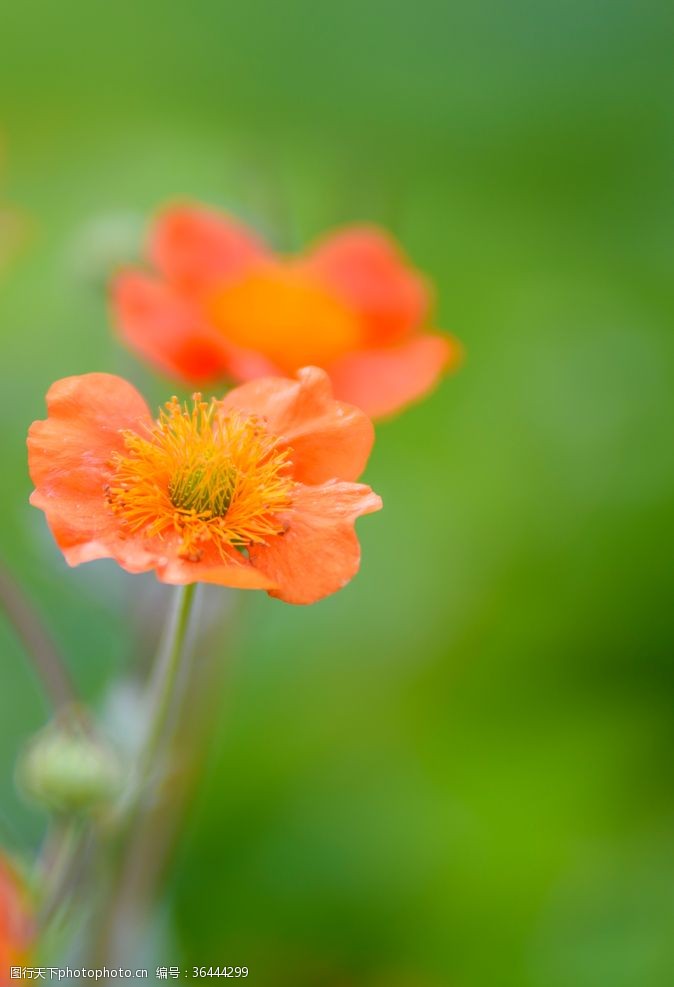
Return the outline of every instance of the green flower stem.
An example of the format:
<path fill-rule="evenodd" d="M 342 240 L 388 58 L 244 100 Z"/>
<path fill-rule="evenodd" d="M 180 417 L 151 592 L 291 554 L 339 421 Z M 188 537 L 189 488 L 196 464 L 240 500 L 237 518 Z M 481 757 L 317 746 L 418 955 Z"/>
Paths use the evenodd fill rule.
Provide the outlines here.
<path fill-rule="evenodd" d="M 156 661 L 150 690 L 151 700 L 150 724 L 142 752 L 139 775 L 140 797 L 147 793 L 147 786 L 160 772 L 158 762 L 165 756 L 164 743 L 172 715 L 178 704 L 178 695 L 183 682 L 188 649 L 186 643 L 196 591 L 196 584 L 177 587 L 165 634 Z"/>
<path fill-rule="evenodd" d="M 133 917 L 138 906 L 135 885 L 142 862 L 138 856 L 147 822 L 153 815 L 157 806 L 158 795 L 179 716 L 181 699 L 188 678 L 186 674 L 189 655 L 188 639 L 197 585 L 191 584 L 177 588 L 153 670 L 149 690 L 149 726 L 139 757 L 139 766 L 121 832 L 113 852 L 114 878 L 110 896 L 101 914 L 99 929 L 93 940 L 93 957 L 99 965 L 115 962 L 128 955 L 127 939 L 134 924 Z"/>
<path fill-rule="evenodd" d="M 87 837 L 87 825 L 82 820 L 72 817 L 68 819 L 57 818 L 53 820 L 39 864 L 42 884 L 41 904 L 38 914 L 38 925 L 41 931 L 45 930 L 67 904 L 76 886 L 76 879 L 81 861 L 82 849 Z"/>

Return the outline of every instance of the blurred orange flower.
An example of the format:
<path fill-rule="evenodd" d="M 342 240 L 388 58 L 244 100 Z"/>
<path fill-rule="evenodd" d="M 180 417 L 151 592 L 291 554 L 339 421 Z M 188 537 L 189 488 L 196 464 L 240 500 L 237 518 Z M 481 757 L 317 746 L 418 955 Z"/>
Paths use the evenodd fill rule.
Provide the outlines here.
<path fill-rule="evenodd" d="M 264 374 L 291 373 L 309 363 L 327 369 L 337 397 L 355 404 L 374 417 L 389 414 L 426 393 L 459 358 L 460 346 L 451 336 L 424 331 L 430 296 L 425 279 L 406 263 L 394 241 L 386 233 L 370 227 L 352 227 L 327 238 L 306 255 L 290 259 L 276 256 L 252 233 L 223 214 L 203 208 L 186 206 L 167 209 L 155 220 L 149 240 L 149 258 L 157 273 L 126 271 L 116 277 L 112 292 L 114 318 L 124 340 L 163 371 L 195 384 L 227 377 L 245 381 Z"/>
<path fill-rule="evenodd" d="M 4 857 L 0 855 L 0 987 L 9 987 L 11 982 L 10 971 L 11 966 L 22 966 L 27 962 L 30 944 L 33 934 L 32 921 L 29 911 L 26 892 L 16 873 Z"/>
<path fill-rule="evenodd" d="M 62 379 L 47 394 L 48 419 L 32 424 L 28 439 L 30 472 L 36 488 L 30 501 L 45 512 L 51 531 L 70 565 L 110 556 L 131 573 L 154 570 L 161 581 L 180 585 L 200 581 L 251 589 L 262 589 L 290 603 L 311 603 L 342 588 L 359 569 L 360 547 L 353 527 L 357 517 L 381 509 L 381 499 L 367 486 L 354 482 L 365 467 L 373 442 L 373 426 L 362 411 L 333 399 L 328 375 L 316 368 L 303 368 L 294 380 L 263 377 L 230 391 L 222 400 L 202 401 L 199 394 L 188 407 L 171 398 L 155 421 L 135 387 L 119 377 L 98 373 Z"/>

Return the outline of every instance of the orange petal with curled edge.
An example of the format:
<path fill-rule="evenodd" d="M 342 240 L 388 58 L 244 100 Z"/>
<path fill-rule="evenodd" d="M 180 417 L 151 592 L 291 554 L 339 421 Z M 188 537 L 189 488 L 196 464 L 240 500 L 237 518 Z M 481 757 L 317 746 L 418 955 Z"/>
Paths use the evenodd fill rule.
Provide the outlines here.
<path fill-rule="evenodd" d="M 296 380 L 281 378 L 261 378 L 239 386 L 223 398 L 223 408 L 233 408 L 263 417 L 271 430 L 292 448 L 294 478 L 303 483 L 322 483 L 333 478 L 355 481 L 363 472 L 374 442 L 374 431 L 371 421 L 360 409 L 334 399 L 330 380 L 326 372 L 315 367 L 307 367 L 298 371 Z"/>
<path fill-rule="evenodd" d="M 355 521 L 359 516 L 380 510 L 382 506 L 381 498 L 366 485 L 332 481 L 321 485 L 302 487 L 298 490 L 292 510 L 288 512 L 288 527 L 284 535 L 272 539 L 267 546 L 256 546 L 250 549 L 251 560 L 256 567 L 274 580 L 278 588 L 269 594 L 292 604 L 311 604 L 344 587 L 357 572 L 360 566 L 360 546 L 354 528 Z"/>

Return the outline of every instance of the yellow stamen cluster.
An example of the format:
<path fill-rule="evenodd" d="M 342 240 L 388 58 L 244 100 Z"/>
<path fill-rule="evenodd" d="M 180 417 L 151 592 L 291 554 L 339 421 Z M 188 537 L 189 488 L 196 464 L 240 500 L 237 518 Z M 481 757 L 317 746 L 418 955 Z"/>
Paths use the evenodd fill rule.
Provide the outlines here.
<path fill-rule="evenodd" d="M 277 514 L 290 506 L 294 484 L 290 474 L 288 449 L 279 449 L 278 438 L 269 433 L 258 419 L 223 409 L 220 401 L 205 402 L 196 393 L 191 406 L 183 405 L 174 397 L 165 406 L 156 422 L 143 435 L 129 430 L 123 434 L 127 455 L 117 454 L 111 463 L 113 475 L 107 490 L 108 505 L 131 532 L 143 532 L 149 536 L 178 536 L 180 556 L 191 561 L 199 561 L 210 542 L 222 557 L 230 547 L 244 549 L 254 544 L 261 544 L 284 531 Z"/>

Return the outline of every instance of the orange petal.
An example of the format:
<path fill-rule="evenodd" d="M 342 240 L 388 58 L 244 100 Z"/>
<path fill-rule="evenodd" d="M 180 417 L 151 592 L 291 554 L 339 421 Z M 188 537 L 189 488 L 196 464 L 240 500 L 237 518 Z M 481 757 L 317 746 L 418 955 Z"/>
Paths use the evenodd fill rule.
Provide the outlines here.
<path fill-rule="evenodd" d="M 184 289 L 199 291 L 214 281 L 220 282 L 240 275 L 253 263 L 267 256 L 266 248 L 251 232 L 222 213 L 201 207 L 177 206 L 165 210 L 156 220 L 150 237 L 149 250 L 150 258 L 164 276 Z"/>
<path fill-rule="evenodd" d="M 367 227 L 354 227 L 332 236 L 321 243 L 307 258 L 307 263 L 313 271 L 321 275 L 323 282 L 341 295 L 360 315 L 366 327 L 368 345 L 393 343 L 422 325 L 428 311 L 428 289 L 423 277 L 406 263 L 394 240 L 382 231 Z"/>
<path fill-rule="evenodd" d="M 332 481 L 318 486 L 301 486 L 296 493 L 293 507 L 287 517 L 288 528 L 285 533 L 274 538 L 265 546 L 255 546 L 250 549 L 251 562 L 262 572 L 273 580 L 279 588 L 270 593 L 288 603 L 301 604 L 313 603 L 345 586 L 358 571 L 360 563 L 360 547 L 354 528 L 356 517 L 379 510 L 382 506 L 381 499 L 366 485 Z"/>
<path fill-rule="evenodd" d="M 422 334 L 394 347 L 359 352 L 344 357 L 329 368 L 335 395 L 362 408 L 366 414 L 376 418 L 392 414 L 411 402 L 420 398 L 434 387 L 443 373 L 457 364 L 461 356 L 461 346 L 453 337 L 427 334 Z"/>
<path fill-rule="evenodd" d="M 149 567 L 151 558 L 135 539 L 120 539 L 117 521 L 107 508 L 105 500 L 105 487 L 109 479 L 111 455 L 116 451 L 124 452 L 121 430 L 137 428 L 151 422 L 148 406 L 133 386 L 119 377 L 102 373 L 92 373 L 63 379 L 53 384 L 47 395 L 48 419 L 33 423 L 29 431 L 28 450 L 30 474 L 36 488 L 31 497 L 31 503 L 44 511 L 50 528 L 70 565 L 106 556 L 125 559 L 131 571 L 142 571 Z"/>
<path fill-rule="evenodd" d="M 174 556 L 157 568 L 157 578 L 163 582 L 176 585 L 181 585 L 194 582 L 204 582 L 242 589 L 269 590 L 276 588 L 275 582 L 256 568 L 236 550 L 232 549 L 225 560 L 211 552 L 211 557 L 198 562 L 193 562 Z"/>
<path fill-rule="evenodd" d="M 224 406 L 262 417 L 268 422 L 269 428 L 291 447 L 295 478 L 300 482 L 316 484 L 335 478 L 355 481 L 362 472 L 370 453 L 374 439 L 373 426 L 364 413 L 357 408 L 334 400 L 329 377 L 324 371 L 314 367 L 308 367 L 298 371 L 296 380 L 272 377 L 261 378 L 242 385 L 227 394 L 223 402 Z"/>
<path fill-rule="evenodd" d="M 14 871 L 4 859 L 0 857 L 0 987 L 10 984 L 9 972 L 11 966 L 24 964 L 28 959 L 28 949 L 34 934 L 33 923 L 29 910 L 26 892 Z"/>
<path fill-rule="evenodd" d="M 119 276 L 113 284 L 112 293 L 113 312 L 122 338 L 143 356 L 164 372 L 191 382 L 201 383 L 221 377 L 227 372 L 227 360 L 221 338 L 217 332 L 204 323 L 198 307 L 194 302 L 165 283 L 144 274 L 129 272 Z"/>

